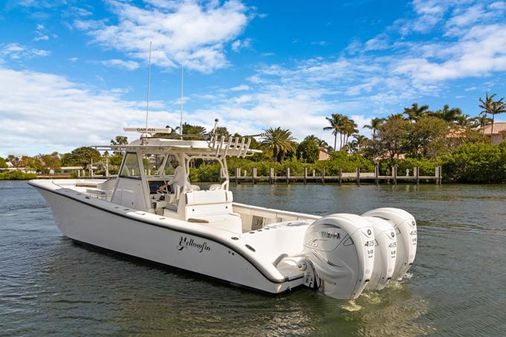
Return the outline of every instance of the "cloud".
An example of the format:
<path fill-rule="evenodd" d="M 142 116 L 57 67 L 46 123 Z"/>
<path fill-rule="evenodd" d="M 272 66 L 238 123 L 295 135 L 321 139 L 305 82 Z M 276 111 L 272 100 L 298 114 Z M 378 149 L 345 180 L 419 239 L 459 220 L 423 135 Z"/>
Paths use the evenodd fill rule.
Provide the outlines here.
<path fill-rule="evenodd" d="M 366 42 L 364 46 L 366 51 L 377 50 L 383 50 L 389 48 L 388 37 L 385 33 L 379 35 L 374 38 L 367 41 Z"/>
<path fill-rule="evenodd" d="M 478 19 L 472 5 L 450 1 L 446 3 L 414 1 L 413 5 L 415 17 L 406 32 L 388 29 L 365 42 L 355 41 L 338 56 L 325 58 L 321 57 L 291 61 L 283 64 L 264 64 L 257 66 L 255 72 L 247 78 L 248 92 L 230 90 L 219 95 L 210 95 L 208 105 L 213 105 L 213 110 L 202 110 L 193 115 L 196 121 L 203 120 L 217 111 L 220 119 L 247 132 L 255 133 L 267 127 L 281 126 L 290 128 L 298 139 L 312 133 L 330 141 L 332 137 L 321 130 L 325 124 L 324 117 L 336 112 L 350 116 L 362 127 L 370 122 L 371 116 L 382 116 L 403 111 L 402 107 L 424 97 L 434 98 L 444 92 L 448 81 L 504 72 L 506 59 L 506 30 L 503 18 L 496 13 L 490 14 L 491 5 L 479 5 L 481 15 Z M 458 32 L 447 34 L 457 26 Z M 493 5 L 499 9 L 502 5 Z"/>
<path fill-rule="evenodd" d="M 231 44 L 231 48 L 234 52 L 238 52 L 242 49 L 247 49 L 251 48 L 251 46 L 252 40 L 248 38 L 249 39 L 240 40 L 236 40 Z"/>
<path fill-rule="evenodd" d="M 6 44 L 0 45 L 0 58 L 13 60 L 14 61 L 35 57 L 43 57 L 47 56 L 51 53 L 46 50 L 27 47 L 18 43 L 10 43 Z"/>
<path fill-rule="evenodd" d="M 502 1 L 498 1 L 491 3 L 489 6 L 490 9 L 495 10 L 506 10 L 506 2 Z"/>
<path fill-rule="evenodd" d="M 45 26 L 41 24 L 37 24 L 35 32 L 34 31 L 35 36 L 33 40 L 36 41 L 42 41 L 49 40 L 50 37 L 45 33 Z"/>
<path fill-rule="evenodd" d="M 354 119 L 360 127 L 369 123 L 371 116 L 380 117 L 401 111 L 403 106 L 428 98 L 433 99 L 439 95 L 449 98 L 461 96 L 460 92 L 444 93 L 452 80 L 505 73 L 506 67 L 506 24 L 502 15 L 506 7 L 503 2 L 449 1 L 445 2 L 427 1 L 413 1 L 411 15 L 399 19 L 402 25 L 359 40 L 353 40 L 346 49 L 334 55 L 304 59 L 292 58 L 281 63 L 268 63 L 264 58 L 239 85 L 227 89 L 219 88 L 197 95 L 187 97 L 189 110 L 184 112 L 184 121 L 210 127 L 215 117 L 232 132 L 255 134 L 268 127 L 290 128 L 299 141 L 309 134 L 314 134 L 332 143 L 332 134 L 322 131 L 326 123 L 324 117 L 334 113 L 343 113 Z M 153 41 L 153 63 L 168 69 L 184 61 L 187 68 L 209 73 L 227 65 L 225 51 L 241 51 L 249 37 L 240 36 L 248 21 L 248 9 L 239 2 L 209 2 L 149 0 L 143 9 L 129 3 L 109 1 L 118 21 L 80 20 L 74 24 L 92 36 L 95 42 L 107 48 L 120 50 L 136 60 L 115 59 L 103 61 L 105 65 L 135 68 L 139 66 L 138 60 L 148 60 L 149 40 Z M 1 68 L 0 77 L 7 79 L 0 84 L 0 101 L 10 103 L 0 109 L 0 130 L 7 138 L 8 149 L 16 149 L 17 144 L 32 144 L 32 153 L 43 144 L 50 149 L 69 149 L 86 144 L 104 142 L 121 132 L 120 125 L 143 125 L 145 102 L 124 101 L 121 90 L 101 92 L 70 81 L 62 76 L 32 72 L 22 72 Z M 179 125 L 179 106 L 175 100 L 166 104 L 151 102 L 152 125 Z M 487 89 L 491 84 L 466 81 L 462 92 Z M 24 53 L 31 48 L 14 44 L 6 54 Z M 195 16 L 198 29 L 184 21 L 190 13 Z M 64 120 L 77 122 L 67 129 Z M 207 28 L 217 23 L 227 23 L 219 27 Z M 7 87 L 8 82 L 23 90 Z"/>
<path fill-rule="evenodd" d="M 251 88 L 247 85 L 243 85 L 245 84 L 237 86 L 235 87 L 233 87 L 229 90 L 236 92 L 242 91 L 246 91 L 250 89 Z"/>
<path fill-rule="evenodd" d="M 322 134 L 323 122 L 321 115 L 327 111 L 329 106 L 321 97 L 319 91 L 296 90 L 291 88 L 273 85 L 251 94 L 242 94 L 231 99 L 227 98 L 221 99 L 215 103 L 212 109 L 200 109 L 192 112 L 188 117 L 196 123 L 209 124 L 211 117 L 218 117 L 230 131 L 245 134 L 257 134 L 266 128 L 279 126 L 290 129 L 299 140 L 309 133 Z"/>
<path fill-rule="evenodd" d="M 107 66 L 120 68 L 130 70 L 135 70 L 139 68 L 139 64 L 137 62 L 133 61 L 128 61 L 117 59 L 112 59 L 110 60 L 106 60 L 101 62 L 102 64 Z"/>
<path fill-rule="evenodd" d="M 79 19 L 75 23 L 76 27 L 85 31 L 93 38 L 95 42 L 105 47 L 115 49 L 125 53 L 132 58 L 146 60 L 149 53 L 149 40 L 153 43 L 152 63 L 165 68 L 172 68 L 182 64 L 187 68 L 205 73 L 209 73 L 217 69 L 227 66 L 224 47 L 228 43 L 236 41 L 248 22 L 247 7 L 237 0 L 226 1 L 222 4 L 216 1 L 211 1 L 203 3 L 195 1 L 169 1 L 155 0 L 147 1 L 148 6 L 141 8 L 128 3 L 110 0 L 109 3 L 113 12 L 117 17 L 117 24 L 109 24 L 103 21 Z M 235 48 L 244 47 L 248 40 L 235 43 Z"/>
<path fill-rule="evenodd" d="M 348 61 L 356 68 L 357 58 L 360 63 L 381 66 L 383 70 L 379 70 L 375 73 L 361 73 L 369 78 L 354 83 L 346 93 L 358 95 L 372 91 L 388 82 L 393 83 L 403 81 L 408 90 L 414 90 L 422 94 L 435 93 L 444 85 L 444 81 L 473 77 L 484 76 L 505 70 L 506 44 L 506 26 L 504 20 L 505 7 L 503 2 L 477 2 L 473 0 L 459 1 L 428 1 L 414 0 L 412 4 L 414 18 L 401 18 L 383 32 L 363 43 L 357 40 L 352 41 L 344 52 L 351 57 L 343 57 L 343 61 Z M 375 81 L 378 77 L 382 80 Z M 355 69 L 352 73 L 358 73 Z"/>
<path fill-rule="evenodd" d="M 122 127 L 144 125 L 145 111 L 145 102 L 125 101 L 116 91 L 103 92 L 78 84 L 58 75 L 31 71 L 21 71 L 0 67 L 0 102 L 0 140 L 2 145 L 0 156 L 11 154 L 35 154 L 55 151 L 65 152 L 84 145 L 106 145 L 115 135 L 123 134 Z M 160 125 L 173 124 L 179 120 L 178 113 L 167 112 L 166 107 L 160 102 L 152 101 L 150 105 L 150 125 Z"/>
<path fill-rule="evenodd" d="M 437 47 L 442 51 L 434 53 L 436 56 L 441 55 L 444 61 L 440 62 L 432 61 L 426 58 L 421 58 L 413 57 L 400 60 L 393 72 L 410 74 L 413 79 L 419 81 L 437 81 L 469 77 L 472 76 L 482 76 L 494 72 L 506 71 L 506 24 L 496 24 L 494 25 L 477 25 L 468 30 L 457 42 L 442 44 Z"/>
<path fill-rule="evenodd" d="M 452 1 L 425 0 L 413 0 L 412 4 L 414 11 L 418 16 L 413 20 L 404 21 L 404 23 L 401 27 L 401 33 L 404 35 L 411 32 L 424 33 L 431 31 L 437 24 L 441 22 L 448 7 L 448 4 Z"/>

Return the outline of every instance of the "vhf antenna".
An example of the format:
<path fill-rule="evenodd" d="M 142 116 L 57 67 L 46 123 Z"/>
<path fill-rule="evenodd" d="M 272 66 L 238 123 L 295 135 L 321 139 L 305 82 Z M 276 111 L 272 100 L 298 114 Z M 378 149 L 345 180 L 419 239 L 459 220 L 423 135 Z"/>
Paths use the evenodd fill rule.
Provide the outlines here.
<path fill-rule="evenodd" d="M 152 45 L 152 41 L 150 41 L 149 53 L 148 70 L 148 79 L 146 97 L 146 130 L 148 127 L 149 105 L 150 93 L 151 72 L 151 57 Z"/>
<path fill-rule="evenodd" d="M 181 140 L 183 137 L 183 128 L 182 130 L 183 122 L 183 111 L 184 103 L 183 99 L 184 87 L 184 71 L 183 64 L 181 64 L 181 79 L 180 98 L 180 132 Z"/>

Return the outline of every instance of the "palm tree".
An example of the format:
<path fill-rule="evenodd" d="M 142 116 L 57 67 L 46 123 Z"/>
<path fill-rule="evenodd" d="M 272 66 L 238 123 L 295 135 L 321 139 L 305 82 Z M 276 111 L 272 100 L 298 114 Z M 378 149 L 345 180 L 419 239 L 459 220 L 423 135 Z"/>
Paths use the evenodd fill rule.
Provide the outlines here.
<path fill-rule="evenodd" d="M 485 99 L 479 98 L 479 102 L 482 103 L 478 106 L 483 109 L 481 113 L 487 114 L 491 114 L 492 116 L 492 120 L 491 135 L 493 134 L 494 126 L 495 115 L 498 114 L 506 112 L 506 107 L 504 103 L 504 98 L 502 98 L 496 101 L 494 101 L 495 94 L 494 94 L 490 96 L 489 97 L 487 92 L 486 95 Z"/>
<path fill-rule="evenodd" d="M 337 136 L 339 133 L 340 139 L 340 145 L 339 149 L 342 150 L 343 147 L 347 142 L 350 136 L 358 132 L 357 128 L 357 124 L 351 119 L 344 115 L 340 114 L 332 114 L 331 117 L 326 117 L 327 121 L 329 122 L 330 126 L 322 128 L 325 130 L 331 130 L 335 138 L 334 141 L 334 152 L 337 147 Z"/>
<path fill-rule="evenodd" d="M 343 123 L 342 131 L 343 137 L 343 145 L 348 143 L 348 141 L 349 137 L 357 133 L 358 133 L 357 124 L 351 119 L 345 116 Z"/>
<path fill-rule="evenodd" d="M 402 113 L 396 113 L 398 114 L 393 114 L 389 115 L 385 121 L 386 122 L 393 120 L 403 120 L 404 118 Z"/>
<path fill-rule="evenodd" d="M 452 123 L 458 123 L 456 124 L 462 123 L 463 116 L 462 111 L 460 108 L 450 108 L 449 105 L 445 104 L 441 110 L 436 111 L 433 115 L 446 121 Z"/>
<path fill-rule="evenodd" d="M 462 127 L 473 127 L 474 123 L 474 119 L 470 118 L 470 116 L 466 114 L 463 114 L 456 117 L 454 123 L 459 126 Z"/>
<path fill-rule="evenodd" d="M 483 131 L 483 136 L 485 133 L 485 126 L 493 121 L 492 120 L 492 119 L 486 116 L 488 115 L 482 111 L 479 116 L 472 119 L 473 122 L 475 127 L 481 127 Z"/>
<path fill-rule="evenodd" d="M 205 127 L 198 125 L 193 125 L 186 123 L 185 122 L 182 126 L 182 135 L 183 133 L 185 139 L 196 140 L 201 140 L 206 138 L 206 131 Z"/>
<path fill-rule="evenodd" d="M 272 150 L 273 156 L 278 162 L 282 161 L 286 153 L 295 151 L 295 145 L 294 143 L 295 139 L 292 135 L 292 132 L 287 129 L 282 129 L 279 127 L 275 128 L 270 128 L 264 131 L 262 135 L 262 144 L 267 148 Z"/>
<path fill-rule="evenodd" d="M 322 130 L 328 131 L 330 130 L 334 136 L 334 151 L 336 151 L 337 143 L 337 134 L 341 135 L 345 116 L 341 114 L 332 114 L 331 117 L 326 117 L 326 120 L 329 122 L 330 126 L 322 128 L 324 129 Z M 340 138 L 340 143 L 341 143 L 340 147 L 342 147 L 342 138 Z"/>
<path fill-rule="evenodd" d="M 310 136 L 306 136 L 304 140 L 308 140 L 313 141 L 317 144 L 319 148 L 322 148 L 326 150 L 332 149 L 329 145 L 325 140 L 321 139 L 314 135 L 308 135 Z"/>
<path fill-rule="evenodd" d="M 418 104 L 417 103 L 413 103 L 411 107 L 408 108 L 404 108 L 404 114 L 407 115 L 408 119 L 414 121 L 423 116 L 429 114 L 429 107 L 428 105 L 418 106 Z"/>
<path fill-rule="evenodd" d="M 110 141 L 111 145 L 124 145 L 128 144 L 128 138 L 125 136 L 116 136 L 115 138 Z"/>
<path fill-rule="evenodd" d="M 371 122 L 369 125 L 365 125 L 364 128 L 367 128 L 372 130 L 372 133 L 373 137 L 375 136 L 379 126 L 384 122 L 385 122 L 385 118 L 373 118 L 372 117 Z"/>
<path fill-rule="evenodd" d="M 355 139 L 349 143 L 349 147 L 351 151 L 351 152 L 358 153 L 365 149 L 366 148 L 370 145 L 370 139 L 365 136 L 358 134 L 354 134 L 353 136 Z"/>

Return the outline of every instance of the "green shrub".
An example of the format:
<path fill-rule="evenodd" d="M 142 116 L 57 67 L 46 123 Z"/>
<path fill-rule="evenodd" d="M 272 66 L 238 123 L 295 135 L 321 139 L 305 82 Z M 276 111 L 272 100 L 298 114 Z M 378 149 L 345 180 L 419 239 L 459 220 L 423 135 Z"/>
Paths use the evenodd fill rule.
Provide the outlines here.
<path fill-rule="evenodd" d="M 397 162 L 398 168 L 398 175 L 405 175 L 406 170 L 409 169 L 410 171 L 410 175 L 413 175 L 413 171 L 415 167 L 419 167 L 419 176 L 434 176 L 436 167 L 441 165 L 441 161 L 433 159 L 406 158 Z"/>
<path fill-rule="evenodd" d="M 21 171 L 14 171 L 0 172 L 0 180 L 28 180 L 37 178 L 36 174 L 30 173 L 25 173 Z"/>
<path fill-rule="evenodd" d="M 370 160 L 358 154 L 349 154 L 343 151 L 337 151 L 332 153 L 330 160 L 324 161 L 319 161 L 315 164 L 315 168 L 318 172 L 322 173 L 323 169 L 325 169 L 325 174 L 334 176 L 338 175 L 340 168 L 344 172 L 355 172 L 356 168 L 359 168 L 361 172 L 374 172 L 374 163 Z"/>
<path fill-rule="evenodd" d="M 220 165 L 217 163 L 208 164 L 204 163 L 197 168 L 190 168 L 190 180 L 193 182 L 218 182 L 219 180 Z"/>
<path fill-rule="evenodd" d="M 506 182 L 506 142 L 498 145 L 483 143 L 477 143 L 475 144 L 464 144 L 451 154 L 443 157 L 443 176 L 446 181 L 455 182 L 484 183 L 497 183 Z"/>

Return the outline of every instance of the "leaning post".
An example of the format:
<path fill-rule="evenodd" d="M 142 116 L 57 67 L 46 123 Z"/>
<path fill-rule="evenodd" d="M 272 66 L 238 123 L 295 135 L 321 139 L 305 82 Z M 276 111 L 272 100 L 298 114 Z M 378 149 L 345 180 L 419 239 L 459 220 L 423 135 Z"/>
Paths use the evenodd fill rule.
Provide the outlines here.
<path fill-rule="evenodd" d="M 419 167 L 415 167 L 414 170 L 416 182 L 417 185 L 419 185 Z"/>
<path fill-rule="evenodd" d="M 307 182 L 307 175 L 308 171 L 307 167 L 304 167 L 304 173 L 303 180 L 305 186 Z"/>
<path fill-rule="evenodd" d="M 323 168 L 322 171 L 322 184 L 325 184 L 325 168 Z"/>
<path fill-rule="evenodd" d="M 393 181 L 396 186 L 397 184 L 397 165 L 395 165 L 392 167 L 392 171 Z"/>
<path fill-rule="evenodd" d="M 359 187 L 360 185 L 360 169 L 358 166 L 356 169 L 356 182 Z"/>
<path fill-rule="evenodd" d="M 378 185 L 379 185 L 379 164 L 376 164 L 375 167 L 375 184 Z"/>
<path fill-rule="evenodd" d="M 257 172 L 257 168 L 255 167 L 253 167 L 252 172 L 252 183 L 255 184 L 256 182 Z"/>
<path fill-rule="evenodd" d="M 441 184 L 442 182 L 442 168 L 441 166 L 437 166 L 436 169 L 436 184 Z"/>
<path fill-rule="evenodd" d="M 342 183 L 342 168 L 339 168 L 338 173 L 338 180 L 340 186 Z"/>
<path fill-rule="evenodd" d="M 287 167 L 286 178 L 286 183 L 289 184 L 290 176 L 290 169 L 291 168 Z"/>
<path fill-rule="evenodd" d="M 269 171 L 269 183 L 272 184 L 273 184 L 274 168 L 271 167 Z"/>
<path fill-rule="evenodd" d="M 105 158 L 106 161 L 105 166 L 105 176 L 108 177 L 109 177 L 109 160 L 107 152 L 106 151 Z"/>

